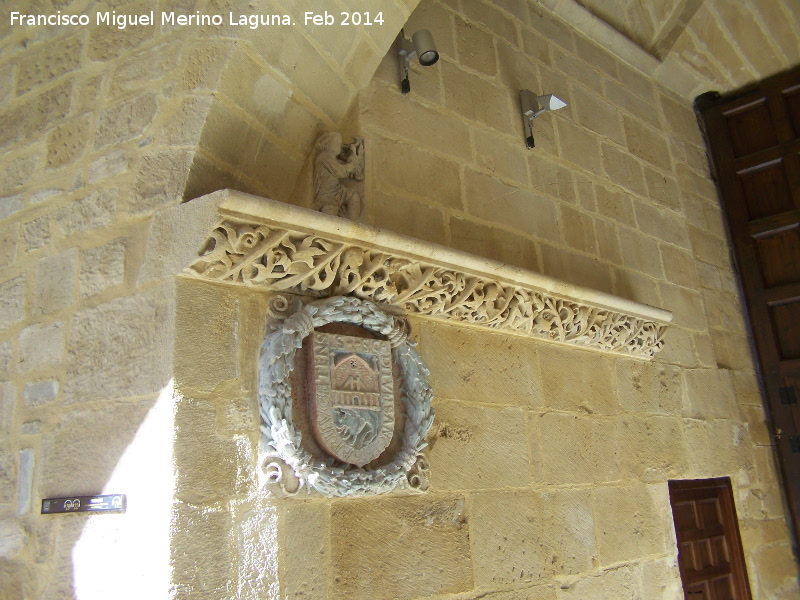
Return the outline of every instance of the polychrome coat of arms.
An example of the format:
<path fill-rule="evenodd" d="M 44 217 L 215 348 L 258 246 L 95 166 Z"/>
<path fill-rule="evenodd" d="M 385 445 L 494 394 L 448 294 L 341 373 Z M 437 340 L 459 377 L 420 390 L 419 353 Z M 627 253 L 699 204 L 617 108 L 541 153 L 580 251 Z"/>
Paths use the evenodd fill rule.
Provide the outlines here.
<path fill-rule="evenodd" d="M 385 313 L 371 302 L 349 297 L 336 297 L 309 303 L 295 312 L 290 311 L 291 301 L 282 295 L 272 299 L 274 322 L 264 341 L 259 364 L 259 397 L 262 422 L 261 469 L 271 490 L 277 485 L 281 494 L 293 495 L 303 488 L 331 496 L 362 495 L 387 492 L 397 488 L 423 490 L 427 488 L 426 436 L 433 420 L 432 393 L 427 383 L 427 370 L 412 341 L 407 339 L 408 325 L 402 318 Z"/>
<path fill-rule="evenodd" d="M 387 341 L 315 332 L 310 335 L 311 353 L 314 365 L 309 384 L 309 401 L 311 420 L 317 442 L 330 454 L 344 462 L 362 467 L 380 456 L 392 440 L 395 425 L 391 348 Z"/>

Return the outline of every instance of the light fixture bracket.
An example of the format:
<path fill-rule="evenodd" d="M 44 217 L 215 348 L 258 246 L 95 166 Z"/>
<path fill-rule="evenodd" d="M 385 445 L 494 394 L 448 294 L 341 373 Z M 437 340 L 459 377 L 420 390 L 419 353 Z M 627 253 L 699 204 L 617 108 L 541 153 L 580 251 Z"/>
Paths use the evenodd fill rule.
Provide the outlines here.
<path fill-rule="evenodd" d="M 404 95 L 410 92 L 409 70 L 410 60 L 416 56 L 416 51 L 411 40 L 405 38 L 403 29 L 402 28 L 397 40 L 398 44 L 399 62 L 401 86 L 401 91 Z"/>
<path fill-rule="evenodd" d="M 423 29 L 416 31 L 412 36 L 411 40 L 407 39 L 404 34 L 404 29 L 401 29 L 397 39 L 397 46 L 399 58 L 399 71 L 401 86 L 401 91 L 404 95 L 410 92 L 409 69 L 411 59 L 416 57 L 422 66 L 430 66 L 436 63 L 439 59 L 439 55 L 432 37 L 430 31 Z"/>
<path fill-rule="evenodd" d="M 537 96 L 531 91 L 523 88 L 520 92 L 520 103 L 523 122 L 526 145 L 527 149 L 531 149 L 535 146 L 533 134 L 533 119 L 545 112 L 562 108 L 567 105 L 566 103 L 552 94 Z"/>

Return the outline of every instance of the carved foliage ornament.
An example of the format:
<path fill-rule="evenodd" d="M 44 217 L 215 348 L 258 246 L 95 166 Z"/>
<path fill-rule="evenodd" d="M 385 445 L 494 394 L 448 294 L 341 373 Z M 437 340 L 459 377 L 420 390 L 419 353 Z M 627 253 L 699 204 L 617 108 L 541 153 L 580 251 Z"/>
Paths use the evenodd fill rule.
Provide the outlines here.
<path fill-rule="evenodd" d="M 401 256 L 390 255 L 352 243 L 332 240 L 317 234 L 294 231 L 269 225 L 250 224 L 226 218 L 212 233 L 200 257 L 190 268 L 198 275 L 210 279 L 316 295 L 350 295 L 380 303 L 392 304 L 408 312 L 562 342 L 584 345 L 611 352 L 649 359 L 663 347 L 663 337 L 666 327 L 656 322 L 610 310 L 564 299 L 536 290 Z"/>
<path fill-rule="evenodd" d="M 431 406 L 432 393 L 427 382 L 428 372 L 413 344 L 405 339 L 403 323 L 382 311 L 373 303 L 350 297 L 335 297 L 309 304 L 280 323 L 265 337 L 259 364 L 259 398 L 265 456 L 262 466 L 269 483 L 278 483 L 284 493 L 292 494 L 302 489 L 313 489 L 327 496 L 345 496 L 383 493 L 399 487 L 425 489 L 427 481 L 427 463 L 423 451 L 427 444 L 425 440 L 434 416 Z M 331 456 L 317 458 L 304 448 L 300 430 L 293 421 L 291 377 L 296 352 L 312 334 L 328 344 L 328 351 L 317 354 L 328 369 L 333 365 L 329 392 L 353 388 L 359 392 L 346 396 L 331 395 L 337 405 L 319 408 L 342 416 L 342 422 L 331 422 L 331 428 L 347 432 L 350 419 L 355 418 L 360 424 L 348 445 L 337 442 L 335 433 L 327 439 L 341 460 Z M 372 413 L 381 410 L 380 386 L 391 387 L 391 382 L 384 380 L 387 374 L 391 377 L 391 359 L 398 365 L 402 381 L 401 398 L 406 414 L 400 447 L 387 465 L 373 468 L 363 466 L 378 454 L 389 444 L 378 423 L 374 431 L 364 433 L 363 424 L 372 418 Z M 386 337 L 389 341 L 363 340 L 354 351 L 337 358 L 331 349 L 336 347 L 337 340 L 327 340 L 313 329 L 333 322 L 354 324 Z M 372 382 L 369 365 L 359 356 L 369 356 L 373 352 L 380 365 Z M 348 406 L 349 414 L 338 405 L 352 404 L 358 399 L 358 406 Z M 286 300 L 279 297 L 279 308 L 289 308 Z M 392 424 L 394 416 L 385 402 L 382 410 L 389 411 Z M 391 357 L 385 354 L 391 346 Z"/>

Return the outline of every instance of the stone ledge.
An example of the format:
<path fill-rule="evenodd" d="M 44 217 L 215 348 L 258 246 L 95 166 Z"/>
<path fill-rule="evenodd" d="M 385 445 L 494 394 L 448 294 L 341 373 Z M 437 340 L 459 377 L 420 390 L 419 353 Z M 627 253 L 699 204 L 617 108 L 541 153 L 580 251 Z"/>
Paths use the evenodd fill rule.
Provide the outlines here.
<path fill-rule="evenodd" d="M 592 349 L 648 359 L 662 348 L 666 324 L 673 320 L 670 312 L 600 292 L 568 284 L 550 277 L 359 223 L 283 203 L 227 189 L 212 194 L 221 199 L 218 209 L 220 220 L 201 250 L 199 257 L 185 273 L 191 276 L 209 280 L 315 296 L 350 295 L 394 306 L 412 314 L 586 347 Z"/>

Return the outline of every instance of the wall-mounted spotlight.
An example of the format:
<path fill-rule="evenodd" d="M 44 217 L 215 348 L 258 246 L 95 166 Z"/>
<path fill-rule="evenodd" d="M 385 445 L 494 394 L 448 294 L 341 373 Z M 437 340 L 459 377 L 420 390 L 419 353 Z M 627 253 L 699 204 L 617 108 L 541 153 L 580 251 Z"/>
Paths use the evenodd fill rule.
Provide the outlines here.
<path fill-rule="evenodd" d="M 436 63 L 439 58 L 439 54 L 435 46 L 432 35 L 429 30 L 421 29 L 414 33 L 411 40 L 406 39 L 402 28 L 398 37 L 399 59 L 399 65 L 402 94 L 410 93 L 409 70 L 410 59 L 417 57 L 422 66 L 430 66 Z"/>
<path fill-rule="evenodd" d="M 526 147 L 530 149 L 534 147 L 534 140 L 532 130 L 533 119 L 547 111 L 556 110 L 568 106 L 565 102 L 551 94 L 539 96 L 535 96 L 533 92 L 523 88 L 520 92 L 520 101 L 524 127 Z"/>

